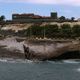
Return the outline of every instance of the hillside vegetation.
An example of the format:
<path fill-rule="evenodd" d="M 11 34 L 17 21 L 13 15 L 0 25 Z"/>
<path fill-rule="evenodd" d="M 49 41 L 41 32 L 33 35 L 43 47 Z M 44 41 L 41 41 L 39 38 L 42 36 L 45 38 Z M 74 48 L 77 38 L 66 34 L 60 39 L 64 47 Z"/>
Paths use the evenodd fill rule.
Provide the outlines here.
<path fill-rule="evenodd" d="M 0 30 L 0 34 L 5 36 L 10 35 L 15 36 L 26 37 L 37 38 L 35 37 L 41 38 L 45 38 L 43 37 L 50 38 L 67 38 L 72 39 L 79 38 L 80 36 L 80 25 L 79 24 L 75 24 L 72 26 L 69 24 L 65 24 L 65 23 L 60 25 L 58 24 L 47 24 L 43 23 L 45 24 L 33 24 L 19 25 L 14 26 L 16 25 L 13 26 L 9 25 L 5 26 L 7 27 L 2 27 Z"/>

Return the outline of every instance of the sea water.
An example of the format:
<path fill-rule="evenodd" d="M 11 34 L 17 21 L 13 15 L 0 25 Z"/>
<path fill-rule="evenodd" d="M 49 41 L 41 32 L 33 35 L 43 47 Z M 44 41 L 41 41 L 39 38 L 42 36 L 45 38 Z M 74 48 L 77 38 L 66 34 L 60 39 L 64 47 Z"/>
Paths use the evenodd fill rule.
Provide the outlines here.
<path fill-rule="evenodd" d="M 78 61 L 73 60 L 69 60 L 55 61 L 33 61 L 27 60 L 15 59 L 17 60 L 11 59 L 0 59 L 0 80 L 80 80 L 80 63 L 79 59 Z"/>

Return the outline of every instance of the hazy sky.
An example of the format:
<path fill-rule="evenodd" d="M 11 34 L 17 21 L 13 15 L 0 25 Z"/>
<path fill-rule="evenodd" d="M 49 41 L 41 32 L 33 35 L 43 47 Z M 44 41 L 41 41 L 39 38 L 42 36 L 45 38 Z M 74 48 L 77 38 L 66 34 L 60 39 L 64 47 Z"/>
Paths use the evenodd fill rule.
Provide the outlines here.
<path fill-rule="evenodd" d="M 0 15 L 5 15 L 7 19 L 11 19 L 11 14 L 14 13 L 33 13 L 38 14 L 44 16 L 42 15 L 49 16 L 50 14 L 50 12 L 58 12 L 58 16 L 62 16 L 61 15 L 71 18 L 69 17 L 73 17 L 73 16 L 77 18 L 79 17 L 80 19 L 80 0 L 0 0 Z"/>

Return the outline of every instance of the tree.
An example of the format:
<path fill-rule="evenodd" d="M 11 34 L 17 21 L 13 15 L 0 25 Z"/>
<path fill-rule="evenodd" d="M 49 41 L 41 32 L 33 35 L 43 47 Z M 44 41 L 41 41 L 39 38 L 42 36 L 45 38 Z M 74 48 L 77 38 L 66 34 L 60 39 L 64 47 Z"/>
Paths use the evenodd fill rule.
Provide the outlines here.
<path fill-rule="evenodd" d="M 57 37 L 59 32 L 59 28 L 57 24 L 53 24 L 55 25 L 49 25 L 45 26 L 45 33 L 46 37 L 50 38 Z"/>
<path fill-rule="evenodd" d="M 73 17 L 71 17 L 71 21 L 74 21 L 75 18 Z"/>
<path fill-rule="evenodd" d="M 80 25 L 74 25 L 72 29 L 73 35 L 75 37 L 80 37 Z"/>
<path fill-rule="evenodd" d="M 58 19 L 63 20 L 67 19 L 63 16 L 62 16 Z"/>
<path fill-rule="evenodd" d="M 61 36 L 63 37 L 70 38 L 72 34 L 72 30 L 69 24 L 65 24 L 61 25 Z"/>
<path fill-rule="evenodd" d="M 5 20 L 5 16 L 3 14 L 0 18 L 0 21 L 4 21 Z"/>
<path fill-rule="evenodd" d="M 31 29 L 32 31 L 32 35 L 36 37 L 41 37 L 42 35 L 41 31 L 42 33 L 42 27 L 38 25 L 33 25 Z"/>

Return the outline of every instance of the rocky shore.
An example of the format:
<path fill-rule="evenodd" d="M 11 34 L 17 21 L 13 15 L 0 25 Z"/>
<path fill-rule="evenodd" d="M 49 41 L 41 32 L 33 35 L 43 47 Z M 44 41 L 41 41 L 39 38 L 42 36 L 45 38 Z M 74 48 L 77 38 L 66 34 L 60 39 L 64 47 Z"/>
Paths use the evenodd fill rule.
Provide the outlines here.
<path fill-rule="evenodd" d="M 11 51 L 6 49 L 2 46 L 0 46 L 0 58 L 9 58 L 20 59 L 18 58 L 23 59 L 24 59 L 24 55 L 19 52 L 15 51 Z"/>
<path fill-rule="evenodd" d="M 3 58 L 19 58 L 24 59 L 25 58 L 23 53 L 24 53 L 22 45 L 21 46 L 22 43 L 17 42 L 15 38 L 3 38 L 5 39 L 1 39 L 0 42 L 0 57 Z"/>
<path fill-rule="evenodd" d="M 3 40 L 3 37 L 0 41 L 0 57 L 3 58 L 14 58 L 14 59 L 18 58 L 22 59 L 26 59 L 26 58 L 31 60 L 35 59 L 44 60 L 48 59 L 48 60 L 63 59 L 80 59 L 80 54 L 78 50 L 74 50 L 70 51 L 70 49 L 72 49 L 70 45 L 75 46 L 77 44 L 79 43 L 75 43 L 75 45 L 70 41 L 71 42 L 64 42 L 66 41 L 62 42 L 61 41 L 59 42 L 58 40 L 58 42 L 47 40 L 27 40 L 22 38 L 14 37 L 10 37 L 8 38 L 4 38 Z M 24 46 L 29 48 L 29 51 L 30 55 L 25 56 L 25 54 L 27 54 L 24 50 L 23 44 L 24 45 L 26 45 Z"/>

